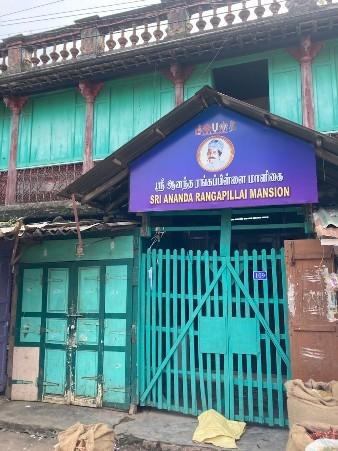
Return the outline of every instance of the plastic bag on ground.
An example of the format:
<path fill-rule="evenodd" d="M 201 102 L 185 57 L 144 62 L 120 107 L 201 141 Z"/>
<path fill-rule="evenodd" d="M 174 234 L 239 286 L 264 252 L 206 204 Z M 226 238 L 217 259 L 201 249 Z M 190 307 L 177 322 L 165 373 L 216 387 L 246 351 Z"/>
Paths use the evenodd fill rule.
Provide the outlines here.
<path fill-rule="evenodd" d="M 305 451 L 338 451 L 338 440 L 322 438 L 323 439 L 318 439 L 314 441 L 305 448 Z"/>
<path fill-rule="evenodd" d="M 210 410 L 203 412 L 198 418 L 198 425 L 193 436 L 193 441 L 202 443 L 206 443 L 223 448 L 230 448 L 232 449 L 237 448 L 236 442 L 242 435 L 247 424 L 243 422 L 229 420 L 211 408 Z"/>

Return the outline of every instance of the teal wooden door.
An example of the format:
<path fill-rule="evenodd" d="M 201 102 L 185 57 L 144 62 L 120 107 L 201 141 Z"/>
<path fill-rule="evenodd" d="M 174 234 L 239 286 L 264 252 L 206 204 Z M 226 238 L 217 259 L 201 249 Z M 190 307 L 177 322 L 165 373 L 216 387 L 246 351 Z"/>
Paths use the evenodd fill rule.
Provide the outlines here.
<path fill-rule="evenodd" d="M 52 402 L 97 407 L 104 405 L 125 408 L 129 407 L 131 396 L 131 321 L 132 317 L 130 276 L 131 270 L 131 262 L 118 260 L 114 262 L 99 262 L 95 265 L 91 262 L 64 265 L 60 264 L 26 267 L 22 272 L 22 285 L 18 319 L 20 326 L 16 344 L 40 346 L 40 367 L 41 379 L 38 383 L 41 400 Z"/>
<path fill-rule="evenodd" d="M 72 379 L 72 394 L 71 403 L 79 405 L 100 406 L 102 402 L 101 395 L 99 388 L 101 381 L 99 363 L 99 354 L 102 354 L 102 308 L 100 308 L 101 286 L 101 270 L 100 266 L 80 266 L 76 271 L 75 275 L 77 282 L 74 288 L 77 287 L 76 302 L 71 307 L 70 317 L 71 319 L 71 336 L 73 353 L 72 358 L 72 365 L 74 369 L 74 376 Z"/>
<path fill-rule="evenodd" d="M 180 252 L 155 250 L 142 255 L 140 284 L 139 380 L 141 405 L 150 406 L 195 415 L 212 408 L 232 419 L 284 426 L 286 422 L 286 408 L 283 384 L 290 374 L 284 253 L 283 249 L 279 250 L 244 252 L 225 257 L 200 251 L 195 252 L 182 250 Z M 254 271 L 265 271 L 268 277 L 262 281 L 253 277 Z"/>
<path fill-rule="evenodd" d="M 45 343 L 42 354 L 44 371 L 42 386 L 42 394 L 44 401 L 63 402 L 69 403 L 70 399 L 70 390 L 67 381 L 67 376 L 69 376 L 69 361 L 70 355 L 69 342 L 70 322 L 68 314 L 69 308 L 69 301 L 70 267 L 54 267 L 44 269 L 47 274 L 47 284 L 46 315 L 42 317 L 42 321 L 45 321 L 45 332 L 44 339 Z"/>

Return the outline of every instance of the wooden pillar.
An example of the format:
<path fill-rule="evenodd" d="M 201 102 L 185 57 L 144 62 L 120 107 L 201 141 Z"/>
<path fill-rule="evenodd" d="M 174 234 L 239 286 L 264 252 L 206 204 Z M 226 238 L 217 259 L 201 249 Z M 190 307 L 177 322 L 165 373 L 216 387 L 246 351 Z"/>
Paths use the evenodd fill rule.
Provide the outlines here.
<path fill-rule="evenodd" d="M 300 62 L 301 70 L 302 98 L 302 104 L 303 126 L 314 129 L 315 125 L 314 116 L 313 89 L 312 74 L 312 61 L 318 54 L 322 47 L 322 43 L 312 43 L 311 36 L 302 37 L 299 48 L 291 49 L 288 52 Z"/>
<path fill-rule="evenodd" d="M 16 163 L 17 157 L 18 139 L 19 129 L 20 113 L 23 107 L 27 101 L 27 97 L 4 97 L 4 102 L 7 107 L 11 109 L 12 114 L 11 127 L 11 136 L 10 149 L 8 171 L 6 190 L 5 204 L 8 205 L 14 204 L 16 201 L 16 194 L 17 172 Z"/>
<path fill-rule="evenodd" d="M 83 174 L 89 170 L 93 167 L 93 136 L 94 114 L 94 102 L 96 97 L 103 86 L 103 82 L 92 84 L 86 81 L 79 82 L 79 88 L 81 93 L 86 101 L 86 110 L 85 133 L 85 141 L 83 163 Z"/>
<path fill-rule="evenodd" d="M 193 66 L 183 66 L 179 64 L 175 63 L 168 69 L 163 72 L 166 77 L 174 84 L 175 92 L 175 105 L 178 106 L 184 102 L 184 88 L 185 82 L 191 74 L 193 70 Z"/>

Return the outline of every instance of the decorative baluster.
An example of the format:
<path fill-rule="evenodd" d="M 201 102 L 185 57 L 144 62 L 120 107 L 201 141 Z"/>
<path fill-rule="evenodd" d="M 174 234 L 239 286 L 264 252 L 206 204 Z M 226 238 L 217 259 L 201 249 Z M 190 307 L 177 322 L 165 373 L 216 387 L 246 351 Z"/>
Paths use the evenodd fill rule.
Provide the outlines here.
<path fill-rule="evenodd" d="M 148 30 L 148 24 L 146 21 L 144 24 L 144 30 L 141 35 L 141 37 L 145 45 L 147 45 L 149 42 L 151 38 L 151 35 L 149 31 Z"/>
<path fill-rule="evenodd" d="M 214 29 L 217 29 L 221 20 L 219 16 L 217 14 L 217 8 L 215 5 L 213 8 L 213 15 L 210 20 L 210 22 Z"/>
<path fill-rule="evenodd" d="M 113 30 L 112 30 L 109 35 L 109 39 L 106 42 L 107 48 L 108 46 L 109 51 L 111 51 L 115 48 L 117 44 L 115 40 L 114 39 L 113 34 Z"/>
<path fill-rule="evenodd" d="M 265 8 L 262 4 L 261 0 L 258 0 L 258 4 L 256 8 L 255 7 L 254 11 L 258 19 L 262 18 L 264 14 L 265 10 Z"/>
<path fill-rule="evenodd" d="M 225 16 L 225 20 L 227 24 L 228 25 L 232 25 L 235 19 L 235 15 L 232 12 L 232 4 L 231 0 L 229 1 L 228 2 L 228 11 L 226 15 Z"/>
<path fill-rule="evenodd" d="M 47 64 L 50 59 L 51 58 L 47 55 L 46 50 L 46 46 L 43 47 L 43 52 L 41 56 L 40 57 L 41 62 L 42 61 L 44 67 Z"/>
<path fill-rule="evenodd" d="M 280 3 L 276 0 L 273 0 L 273 2 L 274 3 L 270 4 L 270 8 L 269 8 L 271 12 L 273 15 L 277 15 L 281 7 Z"/>
<path fill-rule="evenodd" d="M 133 32 L 129 39 L 130 39 L 132 46 L 132 47 L 136 47 L 138 40 L 139 42 L 139 37 L 137 36 L 136 29 L 136 25 L 137 24 L 133 23 L 132 28 Z"/>
<path fill-rule="evenodd" d="M 33 68 L 36 68 L 38 65 L 40 61 L 40 59 L 37 55 L 37 50 L 38 49 L 34 48 L 32 57 L 31 58 L 31 63 L 33 64 Z"/>
<path fill-rule="evenodd" d="M 0 65 L 0 71 L 3 73 L 7 71 L 8 67 L 6 63 L 6 57 L 3 53 L 2 59 L 2 63 Z"/>
<path fill-rule="evenodd" d="M 156 42 L 159 42 L 162 38 L 164 33 L 163 32 L 160 27 L 161 25 L 159 17 L 157 17 L 156 22 L 157 25 L 155 31 L 154 30 L 153 34 L 156 40 Z"/>
<path fill-rule="evenodd" d="M 63 48 L 60 52 L 60 54 L 62 58 L 63 61 L 66 61 L 69 56 L 70 53 L 69 52 L 67 49 L 66 45 L 66 41 L 65 43 L 64 41 Z"/>
<path fill-rule="evenodd" d="M 243 1 L 242 2 L 242 8 L 239 13 L 239 16 L 242 21 L 242 22 L 246 22 L 248 19 L 250 15 L 250 11 L 247 9 L 246 4 L 247 3 L 246 0 L 245 0 Z"/>
<path fill-rule="evenodd" d="M 52 58 L 52 63 L 56 63 L 60 56 L 58 52 L 56 50 L 56 42 L 53 47 L 53 51 L 50 54 L 51 60 Z"/>
<path fill-rule="evenodd" d="M 206 25 L 206 21 L 203 18 L 203 11 L 202 7 L 199 7 L 199 12 L 198 10 L 199 16 L 199 18 L 197 22 L 196 21 L 196 25 L 199 31 L 200 32 L 204 31 Z"/>
<path fill-rule="evenodd" d="M 78 50 L 76 43 L 77 45 L 76 39 L 74 36 L 73 41 L 73 45 L 71 49 L 70 50 L 71 56 L 72 54 L 72 59 L 76 59 L 79 53 L 79 48 Z"/>
<path fill-rule="evenodd" d="M 121 33 L 121 35 L 119 39 L 118 38 L 119 45 L 120 43 L 120 48 L 125 48 L 128 41 L 125 36 L 125 30 L 126 29 L 122 28 Z"/>

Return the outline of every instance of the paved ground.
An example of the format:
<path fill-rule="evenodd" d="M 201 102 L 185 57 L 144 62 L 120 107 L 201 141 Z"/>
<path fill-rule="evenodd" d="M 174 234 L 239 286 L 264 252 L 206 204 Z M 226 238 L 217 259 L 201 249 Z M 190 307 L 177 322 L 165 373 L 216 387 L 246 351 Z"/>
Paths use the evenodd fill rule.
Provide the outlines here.
<path fill-rule="evenodd" d="M 119 439 L 120 450 L 133 451 L 148 449 L 167 451 L 191 451 L 217 449 L 209 446 L 201 447 L 191 441 L 192 436 L 197 424 L 197 418 L 154 411 L 144 411 L 132 416 L 126 413 L 105 409 L 99 409 L 34 402 L 8 401 L 3 398 L 0 403 L 0 451 L 34 450 L 39 451 L 53 450 L 56 433 L 67 428 L 78 421 L 85 424 L 101 422 L 112 425 Z M 248 426 L 238 446 L 241 451 L 285 451 L 288 433 L 287 429 Z"/>

